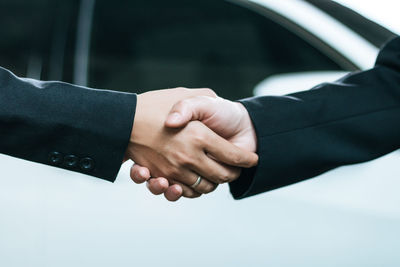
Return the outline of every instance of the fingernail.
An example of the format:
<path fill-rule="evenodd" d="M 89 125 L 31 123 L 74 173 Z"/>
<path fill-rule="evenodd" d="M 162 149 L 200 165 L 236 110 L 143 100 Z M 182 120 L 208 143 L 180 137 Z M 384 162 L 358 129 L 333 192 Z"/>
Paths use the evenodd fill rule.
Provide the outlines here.
<path fill-rule="evenodd" d="M 177 123 L 179 122 L 181 118 L 181 114 L 177 112 L 175 112 L 171 114 L 168 118 L 168 122 L 171 123 Z"/>

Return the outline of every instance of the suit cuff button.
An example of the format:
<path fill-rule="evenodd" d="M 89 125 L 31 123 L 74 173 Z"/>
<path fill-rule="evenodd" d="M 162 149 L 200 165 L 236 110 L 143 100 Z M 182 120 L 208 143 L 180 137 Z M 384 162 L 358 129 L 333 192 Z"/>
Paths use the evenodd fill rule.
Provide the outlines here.
<path fill-rule="evenodd" d="M 49 155 L 48 159 L 51 165 L 60 165 L 63 161 L 63 155 L 61 153 L 57 152 L 51 152 Z"/>
<path fill-rule="evenodd" d="M 68 155 L 64 157 L 64 165 L 69 168 L 73 168 L 77 167 L 79 161 L 78 157 L 77 157 L 73 155 Z"/>
<path fill-rule="evenodd" d="M 89 171 L 93 169 L 94 168 L 94 164 L 95 164 L 93 159 L 88 157 L 87 157 L 80 159 L 80 168 L 84 171 Z"/>

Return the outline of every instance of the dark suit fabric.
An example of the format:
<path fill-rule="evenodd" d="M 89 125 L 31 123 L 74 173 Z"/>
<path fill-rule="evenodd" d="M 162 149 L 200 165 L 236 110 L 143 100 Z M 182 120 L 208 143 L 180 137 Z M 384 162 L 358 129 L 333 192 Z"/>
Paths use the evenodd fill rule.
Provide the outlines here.
<path fill-rule="evenodd" d="M 133 123 L 136 105 L 136 95 L 103 90 L 99 90 L 82 87 L 60 82 L 45 82 L 29 79 L 20 79 L 7 70 L 0 68 L 0 153 L 36 162 L 55 166 L 87 174 L 111 181 L 114 181 L 120 168 L 129 139 Z"/>
<path fill-rule="evenodd" d="M 334 83 L 327 83 L 317 86 L 311 90 L 280 97 L 269 96 L 252 98 L 241 100 L 247 109 L 256 129 L 258 145 L 259 163 L 257 167 L 245 170 L 237 181 L 230 184 L 231 193 L 238 199 L 250 196 L 291 184 L 316 176 L 339 166 L 364 162 L 377 158 L 400 148 L 400 38 L 396 38 L 383 47 L 378 56 L 375 66 L 369 70 L 350 74 Z"/>

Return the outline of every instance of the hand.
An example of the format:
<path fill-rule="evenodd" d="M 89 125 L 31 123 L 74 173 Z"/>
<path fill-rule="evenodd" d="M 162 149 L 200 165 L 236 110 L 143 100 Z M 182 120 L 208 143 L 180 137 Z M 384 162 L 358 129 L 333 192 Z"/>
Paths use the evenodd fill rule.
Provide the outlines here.
<path fill-rule="evenodd" d="M 166 127 L 177 128 L 185 126 L 189 121 L 198 120 L 218 134 L 242 149 L 253 152 L 256 152 L 257 142 L 256 133 L 246 108 L 242 104 L 215 97 L 200 96 L 183 100 L 174 105 L 165 123 Z M 166 179 L 161 177 L 149 179 L 150 177 L 148 169 L 136 164 L 131 168 L 131 176 L 134 181 L 140 182 L 148 180 L 148 189 L 154 194 L 164 194 L 168 200 L 175 201 L 179 199 L 182 194 L 182 190 L 178 185 L 174 184 L 170 185 Z"/>
<path fill-rule="evenodd" d="M 136 163 L 148 167 L 141 179 L 132 179 L 139 183 L 148 179 L 152 175 L 156 177 L 162 177 L 154 188 L 173 185 L 169 191 L 187 197 L 196 197 L 203 193 L 208 193 L 214 190 L 217 184 L 234 180 L 240 175 L 240 169 L 227 165 L 233 165 L 239 167 L 251 167 L 257 163 L 258 159 L 256 154 L 243 150 L 232 144 L 212 131 L 200 122 L 185 123 L 186 127 L 179 129 L 168 128 L 164 126 L 167 116 L 174 104 L 182 100 L 196 96 L 205 95 L 212 98 L 216 95 L 209 89 L 196 90 L 180 89 L 147 92 L 138 96 L 137 110 L 130 141 L 126 154 L 126 158 L 130 158 Z M 189 187 L 196 182 L 198 175 L 204 179 L 196 188 L 196 192 Z"/>

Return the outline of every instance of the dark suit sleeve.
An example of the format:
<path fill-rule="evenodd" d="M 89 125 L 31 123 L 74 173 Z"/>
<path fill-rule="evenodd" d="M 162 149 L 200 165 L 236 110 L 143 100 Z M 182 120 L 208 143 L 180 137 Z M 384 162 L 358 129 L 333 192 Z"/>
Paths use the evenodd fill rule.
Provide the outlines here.
<path fill-rule="evenodd" d="M 257 167 L 245 170 L 237 181 L 230 184 L 231 192 L 235 198 L 239 199 L 298 182 L 318 175 L 339 166 L 369 161 L 396 150 L 400 147 L 400 38 L 396 38 L 387 44 L 381 51 L 378 56 L 375 67 L 369 70 L 351 74 L 334 83 L 326 83 L 318 86 L 309 91 L 301 92 L 282 97 L 265 96 L 241 100 L 248 111 L 256 129 L 258 145 L 259 163 Z"/>
<path fill-rule="evenodd" d="M 110 181 L 114 181 L 119 171 L 132 129 L 136 106 L 136 95 L 111 91 L 91 89 L 60 82 L 45 82 L 29 79 L 20 79 L 7 70 L 0 68 L 0 153 L 36 162 L 55 166 L 101 178 Z"/>

